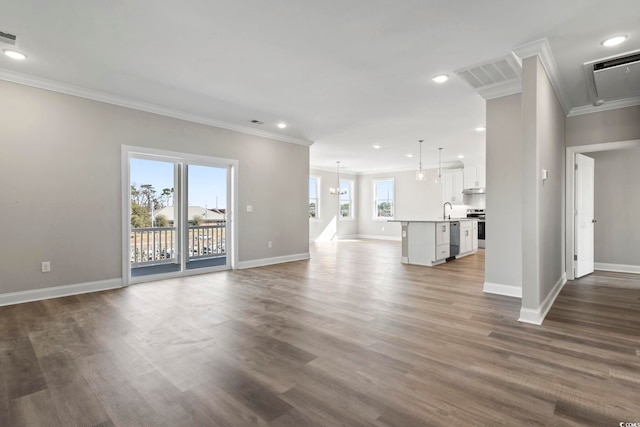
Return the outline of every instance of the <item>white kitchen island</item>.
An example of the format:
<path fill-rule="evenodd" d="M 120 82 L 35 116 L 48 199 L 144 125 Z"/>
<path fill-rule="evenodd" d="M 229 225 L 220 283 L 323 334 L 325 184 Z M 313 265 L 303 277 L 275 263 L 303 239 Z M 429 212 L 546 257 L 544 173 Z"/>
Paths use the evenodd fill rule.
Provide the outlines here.
<path fill-rule="evenodd" d="M 456 219 L 433 219 L 411 220 L 393 220 L 389 222 L 400 222 L 402 229 L 402 253 L 401 262 L 407 264 L 413 264 L 427 266 L 434 266 L 444 263 L 450 258 L 458 258 L 476 253 L 478 248 L 477 230 L 478 226 L 478 219 L 468 218 L 460 218 Z"/>

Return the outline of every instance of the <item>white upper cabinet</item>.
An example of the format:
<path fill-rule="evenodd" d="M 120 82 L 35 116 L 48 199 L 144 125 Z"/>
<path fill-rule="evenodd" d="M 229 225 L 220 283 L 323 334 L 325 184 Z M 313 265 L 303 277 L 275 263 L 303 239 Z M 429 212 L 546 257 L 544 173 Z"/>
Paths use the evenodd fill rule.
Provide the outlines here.
<path fill-rule="evenodd" d="M 486 187 L 486 170 L 485 165 L 471 165 L 469 166 L 465 166 L 464 173 L 464 189 L 478 188 L 482 188 Z"/>
<path fill-rule="evenodd" d="M 463 205 L 463 170 L 443 170 L 443 184 L 444 188 L 443 195 L 443 202 L 449 202 L 453 205 Z"/>

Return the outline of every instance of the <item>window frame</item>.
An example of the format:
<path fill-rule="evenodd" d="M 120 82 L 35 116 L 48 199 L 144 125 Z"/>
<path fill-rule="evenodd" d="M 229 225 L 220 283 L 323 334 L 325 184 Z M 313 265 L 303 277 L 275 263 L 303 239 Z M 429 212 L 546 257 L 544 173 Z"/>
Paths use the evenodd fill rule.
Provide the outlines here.
<path fill-rule="evenodd" d="M 310 221 L 320 221 L 321 219 L 320 211 L 321 201 L 321 177 L 317 175 L 309 175 L 309 184 L 312 179 L 315 179 L 316 185 L 315 184 L 316 191 L 316 195 L 315 199 L 316 203 L 316 215 L 313 217 L 309 215 L 309 222 Z M 310 206 L 311 198 L 312 200 L 311 194 L 308 194 L 308 202 Z M 309 214 L 311 211 L 309 205 Z"/>
<path fill-rule="evenodd" d="M 344 221 L 355 220 L 355 212 L 354 195 L 355 181 L 352 179 L 345 179 L 341 178 L 339 183 L 340 189 L 344 188 L 343 183 L 346 183 L 348 186 L 348 193 L 349 201 L 349 216 L 342 216 L 342 210 L 341 208 L 343 200 L 342 199 L 343 195 L 339 195 L 339 202 L 338 200 L 339 208 L 339 219 Z"/>
<path fill-rule="evenodd" d="M 395 177 L 389 177 L 387 178 L 376 178 L 372 180 L 373 220 L 378 221 L 384 221 L 391 220 L 395 219 L 395 210 L 396 206 L 395 197 Z M 377 184 L 381 182 L 386 182 L 390 181 L 392 185 L 392 192 L 389 199 L 379 199 L 382 200 L 391 200 L 391 216 L 387 217 L 379 216 L 378 213 Z"/>

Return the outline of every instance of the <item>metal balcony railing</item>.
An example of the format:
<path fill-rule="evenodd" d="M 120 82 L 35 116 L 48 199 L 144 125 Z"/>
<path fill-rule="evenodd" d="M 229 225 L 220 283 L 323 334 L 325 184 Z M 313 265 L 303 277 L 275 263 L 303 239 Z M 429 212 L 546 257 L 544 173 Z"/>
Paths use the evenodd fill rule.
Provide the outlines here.
<path fill-rule="evenodd" d="M 131 228 L 131 268 L 177 262 L 176 252 L 175 248 L 178 247 L 176 227 L 149 227 L 145 228 Z M 203 259 L 226 256 L 225 234 L 226 224 L 223 222 L 213 225 L 188 226 L 187 245 L 188 260 Z"/>

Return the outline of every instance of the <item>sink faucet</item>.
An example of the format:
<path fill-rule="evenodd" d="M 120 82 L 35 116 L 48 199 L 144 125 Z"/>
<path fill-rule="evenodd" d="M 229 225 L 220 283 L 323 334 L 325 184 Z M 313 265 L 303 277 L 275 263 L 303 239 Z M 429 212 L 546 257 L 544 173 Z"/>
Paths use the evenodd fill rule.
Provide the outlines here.
<path fill-rule="evenodd" d="M 452 204 L 449 202 L 445 202 L 443 205 L 443 219 L 447 219 L 445 214 L 446 212 L 446 205 L 449 205 L 450 208 L 453 209 Z M 449 218 L 450 220 L 450 216 L 449 214 Z"/>

